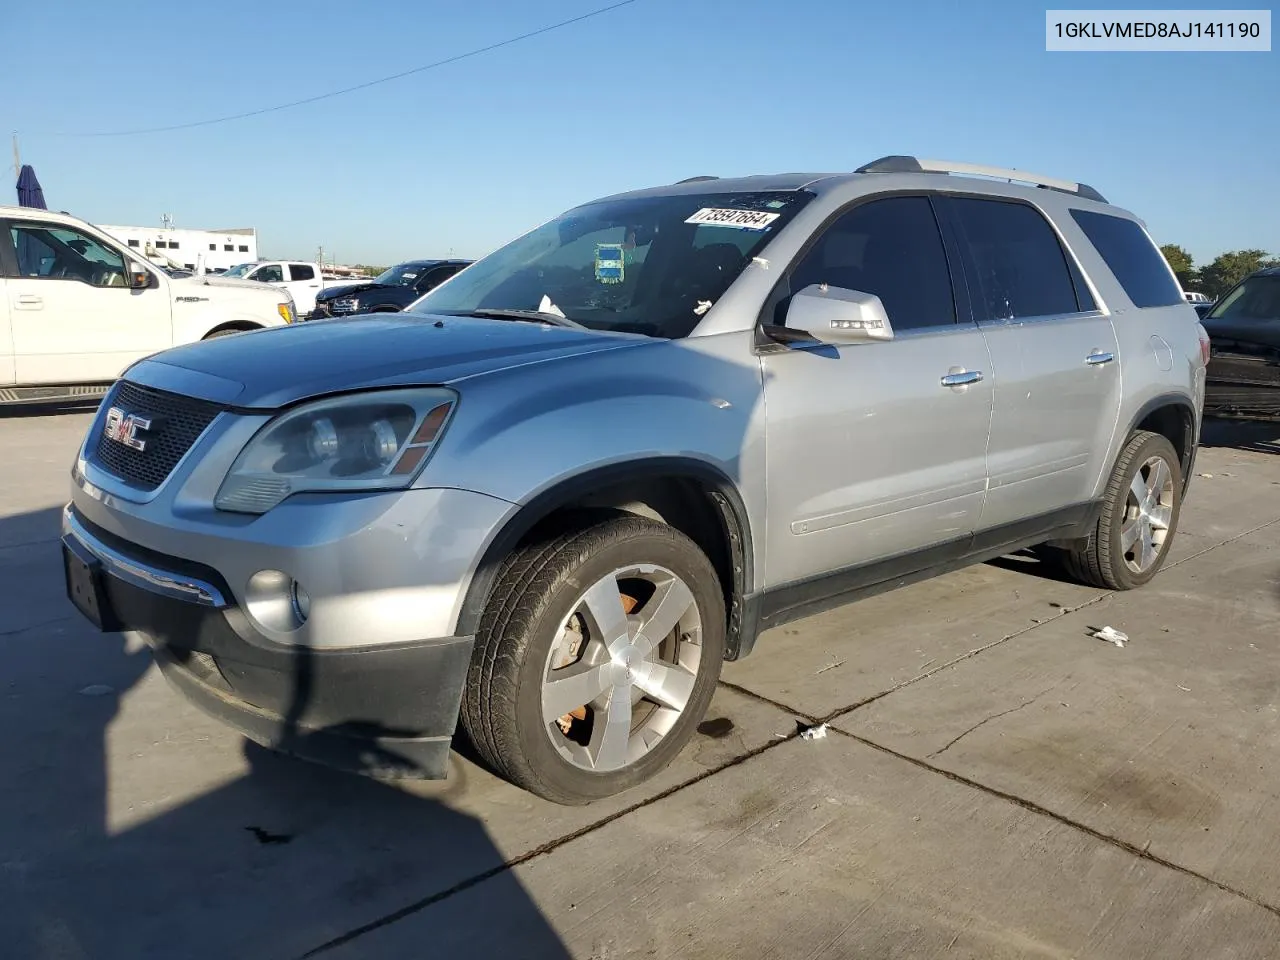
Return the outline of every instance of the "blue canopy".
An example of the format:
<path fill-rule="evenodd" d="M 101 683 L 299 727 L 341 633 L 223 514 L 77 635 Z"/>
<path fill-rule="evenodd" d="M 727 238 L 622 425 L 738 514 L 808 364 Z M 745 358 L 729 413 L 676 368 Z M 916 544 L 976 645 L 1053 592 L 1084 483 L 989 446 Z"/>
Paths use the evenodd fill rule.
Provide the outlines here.
<path fill-rule="evenodd" d="M 43 191 L 31 165 L 23 165 L 17 181 L 17 192 L 19 206 L 47 209 Z"/>

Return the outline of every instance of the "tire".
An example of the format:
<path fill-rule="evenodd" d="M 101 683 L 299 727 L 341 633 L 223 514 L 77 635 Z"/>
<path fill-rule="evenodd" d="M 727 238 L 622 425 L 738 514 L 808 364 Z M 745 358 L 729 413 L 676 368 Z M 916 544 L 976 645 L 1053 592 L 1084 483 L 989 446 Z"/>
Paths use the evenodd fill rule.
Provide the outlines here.
<path fill-rule="evenodd" d="M 725 651 L 725 608 L 723 591 L 710 561 L 689 538 L 662 523 L 625 513 L 585 514 L 574 529 L 533 542 L 507 560 L 482 615 L 461 706 L 461 721 L 477 753 L 496 773 L 536 795 L 564 805 L 583 804 L 624 791 L 656 775 L 675 758 L 705 714 L 717 684 Z M 651 648 L 636 628 L 658 612 L 674 627 Z M 576 673 L 575 688 L 550 685 Z M 563 701 L 595 692 L 606 687 L 586 703 Z M 643 688 L 659 690 L 666 706 Z"/>
<path fill-rule="evenodd" d="M 1173 541 L 1180 513 L 1183 482 L 1180 460 L 1170 441 L 1162 435 L 1139 430 L 1132 435 L 1118 457 L 1106 488 L 1104 504 L 1095 529 L 1080 547 L 1063 553 L 1063 562 L 1071 576 L 1089 585 L 1115 590 L 1129 590 L 1148 583 L 1163 565 Z M 1142 513 L 1134 486 L 1136 482 L 1149 490 L 1150 472 L 1160 463 L 1168 474 L 1158 477 L 1161 489 L 1154 506 L 1148 501 L 1147 514 Z M 1143 516 L 1149 516 L 1154 550 L 1145 557 L 1125 543 L 1127 533 L 1136 522 L 1138 529 L 1137 549 L 1144 538 Z"/>
<path fill-rule="evenodd" d="M 242 333 L 247 331 L 235 328 L 230 328 L 228 329 L 224 329 L 216 330 L 206 335 L 203 339 L 206 340 Z"/>

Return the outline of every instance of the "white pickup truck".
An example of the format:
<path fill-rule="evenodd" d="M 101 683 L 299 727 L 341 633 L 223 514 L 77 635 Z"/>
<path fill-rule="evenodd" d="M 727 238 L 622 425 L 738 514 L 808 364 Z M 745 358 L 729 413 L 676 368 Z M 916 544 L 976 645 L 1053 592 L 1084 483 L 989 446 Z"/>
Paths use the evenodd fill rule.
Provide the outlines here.
<path fill-rule="evenodd" d="M 99 396 L 136 360 L 177 345 L 221 335 L 292 323 L 297 316 L 289 293 L 255 283 L 212 276 L 177 279 L 137 257 L 96 227 L 70 216 L 34 208 L 0 206 L 0 406 L 32 402 L 75 400 Z"/>
<path fill-rule="evenodd" d="M 315 310 L 317 294 L 328 286 L 341 285 L 324 279 L 320 264 L 295 261 L 282 261 L 276 260 L 241 264 L 228 269 L 222 276 L 266 283 L 288 290 L 294 301 L 299 317 L 307 317 Z"/>

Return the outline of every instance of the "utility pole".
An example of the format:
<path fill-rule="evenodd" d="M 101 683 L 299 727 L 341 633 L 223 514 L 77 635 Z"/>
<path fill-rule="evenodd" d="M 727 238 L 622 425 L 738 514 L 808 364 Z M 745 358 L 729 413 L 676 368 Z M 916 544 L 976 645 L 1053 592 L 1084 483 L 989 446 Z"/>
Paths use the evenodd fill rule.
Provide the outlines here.
<path fill-rule="evenodd" d="M 20 154 L 18 140 L 18 136 L 15 130 L 12 137 L 14 164 L 14 173 L 16 179 L 20 175 L 21 169 Z"/>

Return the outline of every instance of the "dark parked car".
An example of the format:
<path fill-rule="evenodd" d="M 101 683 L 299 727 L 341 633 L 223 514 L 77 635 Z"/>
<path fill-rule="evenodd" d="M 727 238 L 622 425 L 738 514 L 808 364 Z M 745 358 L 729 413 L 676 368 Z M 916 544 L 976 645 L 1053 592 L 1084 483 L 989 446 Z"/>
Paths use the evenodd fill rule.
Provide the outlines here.
<path fill-rule="evenodd" d="M 1201 321 L 1211 338 L 1211 356 L 1207 371 L 1205 413 L 1209 415 L 1256 419 L 1280 419 L 1280 266 L 1257 270 L 1221 298 Z"/>
<path fill-rule="evenodd" d="M 328 288 L 317 295 L 313 319 L 361 313 L 398 312 L 472 263 L 470 260 L 422 260 L 402 263 L 390 268 L 375 279 L 354 284 Z"/>

